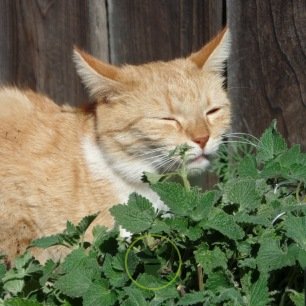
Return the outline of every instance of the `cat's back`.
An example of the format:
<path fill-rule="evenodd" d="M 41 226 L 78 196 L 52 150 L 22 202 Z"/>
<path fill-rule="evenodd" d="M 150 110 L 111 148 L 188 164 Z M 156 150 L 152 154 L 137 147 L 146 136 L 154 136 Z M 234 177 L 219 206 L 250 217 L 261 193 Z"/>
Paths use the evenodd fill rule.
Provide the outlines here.
<path fill-rule="evenodd" d="M 15 120 L 16 118 L 26 116 L 36 111 L 49 112 L 56 112 L 60 111 L 60 107 L 58 106 L 52 101 L 45 96 L 35 93 L 30 90 L 20 90 L 16 88 L 12 87 L 4 87 L 0 89 L 0 117 L 2 122 L 5 121 Z"/>
<path fill-rule="evenodd" d="M 0 89 L 0 153 L 9 150 L 16 149 L 21 146 L 24 153 L 28 148 L 31 152 L 40 143 L 48 141 L 56 134 L 63 136 L 61 131 L 65 131 L 70 138 L 70 130 L 75 135 L 75 130 L 76 116 L 71 110 L 70 115 L 68 108 L 59 106 L 50 99 L 42 94 L 36 93 L 30 90 L 22 90 L 12 87 L 5 87 Z"/>

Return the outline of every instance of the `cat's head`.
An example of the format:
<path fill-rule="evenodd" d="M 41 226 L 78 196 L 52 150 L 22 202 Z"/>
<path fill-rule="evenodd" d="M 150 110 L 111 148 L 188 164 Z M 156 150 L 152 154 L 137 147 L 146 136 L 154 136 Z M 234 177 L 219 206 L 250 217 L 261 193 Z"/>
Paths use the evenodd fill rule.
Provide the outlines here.
<path fill-rule="evenodd" d="M 139 180 L 143 171 L 154 172 L 170 171 L 179 164 L 177 156 L 169 156 L 169 152 L 179 145 L 188 144 L 191 148 L 187 153 L 189 170 L 203 170 L 209 165 L 209 157 L 216 152 L 224 134 L 230 126 L 231 117 L 230 104 L 223 86 L 224 61 L 228 58 L 230 46 L 228 30 L 224 30 L 200 50 L 186 58 L 177 59 L 166 62 L 154 62 L 138 66 L 128 65 L 118 67 L 102 62 L 79 50 L 74 50 L 74 58 L 78 72 L 83 82 L 88 89 L 91 97 L 95 102 L 96 125 L 99 144 L 104 156 L 116 172 L 132 181 Z"/>

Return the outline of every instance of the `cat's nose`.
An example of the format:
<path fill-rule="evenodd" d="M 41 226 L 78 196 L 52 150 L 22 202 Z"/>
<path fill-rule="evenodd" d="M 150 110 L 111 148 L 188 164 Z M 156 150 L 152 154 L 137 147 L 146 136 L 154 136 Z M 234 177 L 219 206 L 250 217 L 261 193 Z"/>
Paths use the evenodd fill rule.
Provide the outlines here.
<path fill-rule="evenodd" d="M 205 149 L 204 148 L 209 139 L 209 135 L 204 136 L 200 137 L 194 139 L 193 141 L 199 145 L 201 149 Z"/>

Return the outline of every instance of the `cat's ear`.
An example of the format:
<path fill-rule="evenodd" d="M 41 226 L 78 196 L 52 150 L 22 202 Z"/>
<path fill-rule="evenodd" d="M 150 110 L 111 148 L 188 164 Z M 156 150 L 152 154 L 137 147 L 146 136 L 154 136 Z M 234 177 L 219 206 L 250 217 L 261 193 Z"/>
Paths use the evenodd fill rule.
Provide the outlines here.
<path fill-rule="evenodd" d="M 76 69 L 82 81 L 85 86 L 89 91 L 90 97 L 94 100 L 103 100 L 108 97 L 116 94 L 122 85 L 118 78 L 120 72 L 120 68 L 110 64 L 101 61 L 97 59 L 85 52 L 75 47 L 74 48 L 73 55 L 73 59 L 76 65 Z"/>
<path fill-rule="evenodd" d="M 190 55 L 189 59 L 195 63 L 198 67 L 206 71 L 210 71 L 220 73 L 222 73 L 224 66 L 224 61 L 228 58 L 230 51 L 230 43 L 231 45 L 230 33 L 227 27 L 218 34 L 208 43 L 197 52 Z"/>

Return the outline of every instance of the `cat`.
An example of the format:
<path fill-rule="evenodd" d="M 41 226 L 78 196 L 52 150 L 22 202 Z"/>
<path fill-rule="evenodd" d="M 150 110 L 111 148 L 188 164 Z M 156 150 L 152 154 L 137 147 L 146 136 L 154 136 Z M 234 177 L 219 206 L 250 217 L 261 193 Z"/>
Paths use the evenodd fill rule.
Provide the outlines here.
<path fill-rule="evenodd" d="M 228 58 L 230 46 L 229 31 L 225 29 L 201 49 L 187 57 L 164 62 L 160 61 L 137 66 L 129 65 L 119 67 L 100 61 L 83 51 L 75 48 L 73 57 L 79 77 L 89 91 L 91 103 L 87 109 L 59 106 L 45 96 L 29 90 L 20 90 L 14 87 L 3 87 L 0 92 L 0 252 L 7 255 L 8 261 L 12 261 L 19 254 L 23 252 L 32 240 L 41 236 L 57 233 L 65 228 L 66 220 L 77 223 L 83 216 L 101 211 L 95 223 L 111 227 L 114 223 L 108 209 L 118 203 L 125 203 L 130 193 L 136 191 L 153 202 L 156 209 L 167 208 L 141 179 L 144 171 L 156 173 L 169 170 L 177 165 L 175 157 L 168 157 L 168 152 L 178 145 L 187 143 L 192 148 L 188 152 L 188 168 L 191 173 L 195 169 L 205 169 L 209 163 L 208 157 L 215 153 L 222 139 L 222 135 L 229 129 L 231 121 L 231 106 L 223 87 L 224 77 L 224 61 Z M 52 248 L 47 250 L 32 249 L 32 253 L 43 262 L 47 257 L 60 258 L 66 252 L 58 248 Z"/>

